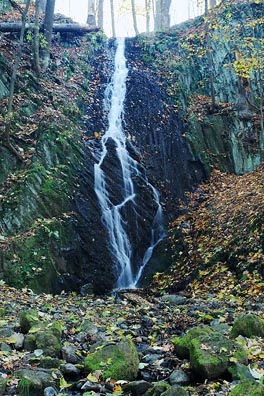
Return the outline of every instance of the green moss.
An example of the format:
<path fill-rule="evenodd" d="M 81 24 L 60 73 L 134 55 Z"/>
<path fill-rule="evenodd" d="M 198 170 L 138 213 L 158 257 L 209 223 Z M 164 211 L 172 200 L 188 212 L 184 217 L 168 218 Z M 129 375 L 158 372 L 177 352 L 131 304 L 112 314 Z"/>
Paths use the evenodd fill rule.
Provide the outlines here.
<path fill-rule="evenodd" d="M 255 381 L 251 380 L 244 380 L 233 388 L 230 394 L 230 396 L 264 396 L 264 389 L 263 385 L 260 384 Z"/>
<path fill-rule="evenodd" d="M 41 394 L 42 390 L 42 384 L 41 382 L 36 376 L 32 375 L 29 377 L 24 377 L 19 381 L 18 386 L 18 392 L 19 396 L 38 396 Z"/>
<path fill-rule="evenodd" d="M 171 387 L 168 383 L 162 381 L 153 384 L 153 387 L 148 390 L 147 391 L 144 395 L 145 396 L 160 396 L 160 395 Z"/>
<path fill-rule="evenodd" d="M 239 335 L 241 335 L 249 338 L 255 336 L 264 337 L 264 320 L 254 314 L 244 314 L 242 315 L 236 319 L 231 330 L 230 335 L 231 338 L 235 338 Z"/>
<path fill-rule="evenodd" d="M 189 330 L 183 337 L 172 340 L 174 342 L 175 346 L 175 350 L 176 352 L 180 357 L 187 358 L 190 356 L 191 341 L 195 338 L 197 338 L 203 335 L 211 334 L 214 331 L 208 326 L 204 325 L 200 325 Z"/>
<path fill-rule="evenodd" d="M 33 310 L 27 310 L 25 311 L 21 311 L 19 317 L 19 321 L 21 329 L 21 330 L 23 333 L 27 333 L 30 329 L 32 327 L 38 324 L 39 323 L 39 319 L 37 311 Z"/>
<path fill-rule="evenodd" d="M 45 355 L 52 357 L 58 357 L 61 351 L 61 347 L 62 347 L 60 338 L 57 337 L 52 330 L 46 330 L 38 333 L 36 339 L 36 345 L 38 349 L 43 349 Z"/>
<path fill-rule="evenodd" d="M 188 396 L 188 395 L 187 391 L 183 388 L 177 385 L 173 385 L 167 390 L 163 393 L 162 392 L 162 396 Z"/>
<path fill-rule="evenodd" d="M 124 338 L 120 343 L 113 345 L 108 345 L 99 350 L 94 353 L 87 356 L 85 360 L 85 370 L 88 371 L 102 370 L 103 374 L 102 375 L 104 379 L 109 378 L 128 380 L 132 380 L 136 378 L 138 370 L 139 361 L 137 352 L 135 347 L 133 343 L 129 338 Z"/>
<path fill-rule="evenodd" d="M 196 374 L 205 379 L 211 379 L 216 378 L 226 372 L 231 357 L 235 357 L 240 364 L 247 364 L 248 362 L 247 356 L 242 347 L 221 334 L 212 332 L 213 333 L 195 338 L 191 340 L 190 355 L 191 365 Z"/>

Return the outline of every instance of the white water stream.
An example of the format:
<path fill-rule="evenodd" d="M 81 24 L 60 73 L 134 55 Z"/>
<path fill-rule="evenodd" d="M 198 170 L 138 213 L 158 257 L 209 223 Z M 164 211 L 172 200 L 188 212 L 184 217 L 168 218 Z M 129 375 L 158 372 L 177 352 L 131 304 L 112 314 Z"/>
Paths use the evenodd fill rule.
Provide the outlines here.
<path fill-rule="evenodd" d="M 126 137 L 122 127 L 122 123 L 124 115 L 124 102 L 126 94 L 126 79 L 128 74 L 128 70 L 124 53 L 125 47 L 125 38 L 118 38 L 115 56 L 114 72 L 111 80 L 106 89 L 105 96 L 105 107 L 108 111 L 108 128 L 101 140 L 101 151 L 99 161 L 94 166 L 94 186 L 102 212 L 102 221 L 109 235 L 109 240 L 112 253 L 115 260 L 115 265 L 119 275 L 116 286 L 118 288 L 131 288 L 136 287 L 145 266 L 151 257 L 154 248 L 164 236 L 164 231 L 162 221 L 162 211 L 157 190 L 149 183 L 145 175 L 140 172 L 138 168 L 138 164 L 130 155 L 126 147 Z M 132 250 L 132 246 L 126 229 L 127 225 L 122 215 L 128 204 L 132 204 L 136 207 L 134 186 L 132 177 L 136 175 L 143 179 L 148 186 L 152 189 L 154 199 L 158 208 L 153 223 L 151 233 L 151 244 L 147 250 L 136 274 L 133 273 L 131 262 Z M 120 164 L 123 185 L 122 188 L 122 201 L 118 204 L 113 204 L 110 198 L 109 186 L 107 186 L 107 180 L 103 165 L 107 155 L 109 155 L 107 145 L 109 139 L 114 142 L 116 154 Z"/>

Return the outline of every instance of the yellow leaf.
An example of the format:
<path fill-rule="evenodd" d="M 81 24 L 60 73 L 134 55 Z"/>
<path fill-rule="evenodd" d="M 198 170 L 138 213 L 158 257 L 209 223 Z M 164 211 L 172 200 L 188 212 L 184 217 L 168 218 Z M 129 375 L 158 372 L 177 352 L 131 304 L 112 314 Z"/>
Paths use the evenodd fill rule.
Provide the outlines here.
<path fill-rule="evenodd" d="M 98 383 L 98 378 L 94 375 L 91 373 L 87 376 L 87 378 L 90 382 L 97 383 Z"/>

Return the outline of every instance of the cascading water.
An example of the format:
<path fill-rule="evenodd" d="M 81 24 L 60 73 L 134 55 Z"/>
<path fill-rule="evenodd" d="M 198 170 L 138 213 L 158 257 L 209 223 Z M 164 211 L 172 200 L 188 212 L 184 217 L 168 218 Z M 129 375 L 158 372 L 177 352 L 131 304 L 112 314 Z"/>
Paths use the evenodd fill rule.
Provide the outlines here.
<path fill-rule="evenodd" d="M 124 102 L 126 94 L 126 79 L 128 74 L 128 70 L 124 53 L 125 47 L 125 38 L 118 38 L 115 56 L 114 71 L 111 81 L 106 88 L 105 97 L 105 107 L 108 112 L 108 128 L 101 140 L 101 148 L 99 160 L 94 166 L 94 187 L 101 208 L 103 224 L 108 232 L 111 251 L 115 261 L 115 265 L 119 274 L 116 286 L 118 288 L 129 288 L 136 287 L 144 268 L 151 256 L 154 248 L 164 236 L 164 230 L 162 222 L 162 211 L 157 190 L 150 184 L 138 163 L 130 154 L 127 148 L 127 140 L 122 125 L 124 113 Z M 133 253 L 133 249 L 131 241 L 129 237 L 129 216 L 139 216 L 139 211 L 134 183 L 135 178 L 142 180 L 151 192 L 157 209 L 153 221 L 151 232 L 150 244 L 136 272 L 132 268 L 131 258 Z M 118 202 L 112 198 L 111 184 L 107 175 L 107 159 L 114 155 L 117 159 L 117 166 L 120 167 L 121 183 L 115 183 L 114 189 L 118 189 Z M 114 147 L 114 154 L 109 152 L 109 147 Z"/>

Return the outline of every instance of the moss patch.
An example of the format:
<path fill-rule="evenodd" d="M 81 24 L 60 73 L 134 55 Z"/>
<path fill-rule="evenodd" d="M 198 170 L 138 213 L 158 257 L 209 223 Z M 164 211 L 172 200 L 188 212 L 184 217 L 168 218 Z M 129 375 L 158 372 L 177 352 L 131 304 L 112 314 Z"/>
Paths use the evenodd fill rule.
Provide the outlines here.
<path fill-rule="evenodd" d="M 139 361 L 137 352 L 135 346 L 130 338 L 125 338 L 117 344 L 113 345 L 108 345 L 99 350 L 92 354 L 87 356 L 85 360 L 85 370 L 88 372 L 98 370 L 102 370 L 103 374 L 102 375 L 104 379 L 109 378 L 128 380 L 132 380 L 136 378 L 138 370 Z"/>

